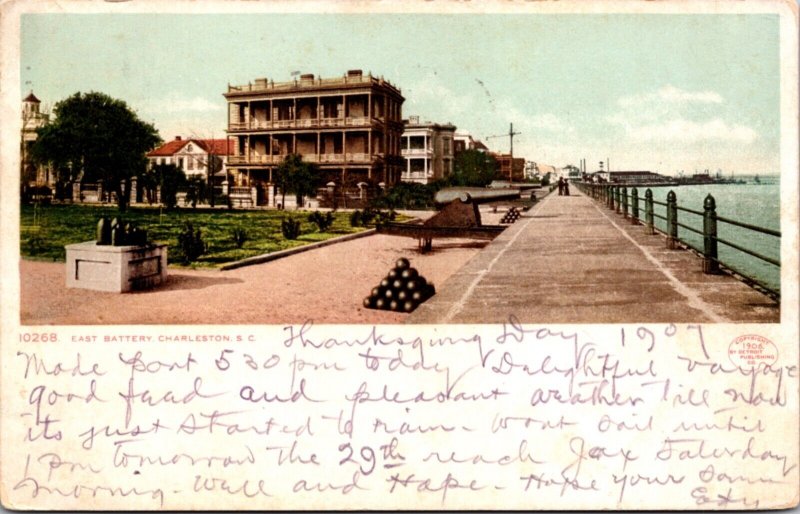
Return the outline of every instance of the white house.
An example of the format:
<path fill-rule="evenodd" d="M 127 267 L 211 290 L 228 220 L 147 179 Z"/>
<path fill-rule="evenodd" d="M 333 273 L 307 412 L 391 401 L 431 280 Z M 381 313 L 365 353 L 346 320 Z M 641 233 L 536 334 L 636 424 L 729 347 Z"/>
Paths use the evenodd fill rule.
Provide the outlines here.
<path fill-rule="evenodd" d="M 182 169 L 188 178 L 195 176 L 207 177 L 210 162 L 215 162 L 214 166 L 215 172 L 215 182 L 223 182 L 224 180 L 228 157 L 233 151 L 233 144 L 226 139 L 184 139 L 180 136 L 176 136 L 175 139 L 164 144 L 148 153 L 147 157 L 151 166 L 158 164 L 173 164 Z"/>

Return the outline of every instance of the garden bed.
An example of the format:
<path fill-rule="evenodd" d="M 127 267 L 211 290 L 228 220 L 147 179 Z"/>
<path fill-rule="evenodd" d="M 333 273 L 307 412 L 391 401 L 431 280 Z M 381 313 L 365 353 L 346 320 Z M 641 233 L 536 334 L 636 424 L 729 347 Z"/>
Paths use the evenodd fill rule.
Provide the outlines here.
<path fill-rule="evenodd" d="M 226 263 L 300 246 L 366 230 L 366 227 L 351 227 L 349 212 L 336 212 L 332 226 L 324 232 L 319 232 L 316 225 L 308 221 L 309 212 L 299 211 L 256 210 L 250 211 L 236 210 L 180 209 L 169 212 L 158 208 L 143 208 L 133 207 L 121 216 L 125 222 L 130 222 L 147 231 L 151 241 L 169 245 L 171 266 L 179 262 L 178 236 L 187 221 L 200 230 L 208 251 L 192 263 L 190 267 L 217 267 Z M 60 205 L 22 205 L 20 216 L 20 250 L 23 257 L 34 260 L 65 261 L 65 245 L 95 239 L 97 221 L 102 215 L 112 218 L 120 215 L 114 206 Z M 294 240 L 286 240 L 281 231 L 281 223 L 286 217 L 301 221 L 300 236 Z M 236 229 L 243 229 L 247 235 L 244 243 L 238 247 L 233 234 Z"/>

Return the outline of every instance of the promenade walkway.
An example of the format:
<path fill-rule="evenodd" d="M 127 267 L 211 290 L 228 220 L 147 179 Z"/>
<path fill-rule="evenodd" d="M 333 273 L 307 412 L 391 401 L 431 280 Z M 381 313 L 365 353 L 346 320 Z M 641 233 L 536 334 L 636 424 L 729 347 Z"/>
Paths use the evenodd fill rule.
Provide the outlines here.
<path fill-rule="evenodd" d="M 700 258 L 687 250 L 667 250 L 663 236 L 646 234 L 644 226 L 634 225 L 578 191 L 569 196 L 559 196 L 552 192 L 442 284 L 437 284 L 437 294 L 408 317 L 407 323 L 501 323 L 514 316 L 524 323 L 743 322 L 780 322 L 779 304 L 730 276 L 702 274 Z"/>

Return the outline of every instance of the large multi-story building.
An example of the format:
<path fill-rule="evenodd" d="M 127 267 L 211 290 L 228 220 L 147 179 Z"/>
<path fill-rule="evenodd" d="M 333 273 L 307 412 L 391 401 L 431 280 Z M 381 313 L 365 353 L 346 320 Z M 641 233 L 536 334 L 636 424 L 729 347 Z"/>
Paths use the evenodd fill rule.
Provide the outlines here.
<path fill-rule="evenodd" d="M 384 79 L 362 74 L 361 70 L 350 70 L 342 77 L 326 79 L 307 74 L 289 82 L 276 82 L 266 79 L 256 79 L 254 83 L 238 86 L 230 86 L 224 95 L 228 103 L 228 136 L 232 141 L 233 153 L 227 161 L 237 186 L 255 186 L 259 188 L 259 203 L 265 203 L 275 190 L 269 191 L 275 169 L 288 154 L 299 154 L 305 161 L 315 163 L 322 175 L 322 182 L 345 189 L 365 186 L 392 185 L 399 181 L 403 163 L 400 151 L 400 140 L 403 128 L 401 110 L 404 99 L 399 89 Z"/>
<path fill-rule="evenodd" d="M 405 159 L 405 167 L 400 180 L 408 182 L 415 182 L 424 184 L 442 179 L 453 172 L 455 126 L 451 124 L 440 124 L 428 122 L 420 123 L 418 116 L 411 116 L 408 120 L 404 120 L 404 131 L 402 137 L 402 154 Z"/>

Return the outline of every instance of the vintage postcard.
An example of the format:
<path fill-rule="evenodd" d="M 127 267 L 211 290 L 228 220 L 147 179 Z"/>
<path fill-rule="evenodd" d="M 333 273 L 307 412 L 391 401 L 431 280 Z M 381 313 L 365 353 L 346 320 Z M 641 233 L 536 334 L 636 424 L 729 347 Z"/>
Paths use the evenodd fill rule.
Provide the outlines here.
<path fill-rule="evenodd" d="M 794 508 L 800 500 L 798 312 L 798 7 L 790 0 L 700 1 L 175 1 L 0 1 L 0 158 L 0 328 L 0 500 L 4 508 L 24 510 L 509 510 L 760 510 Z"/>

